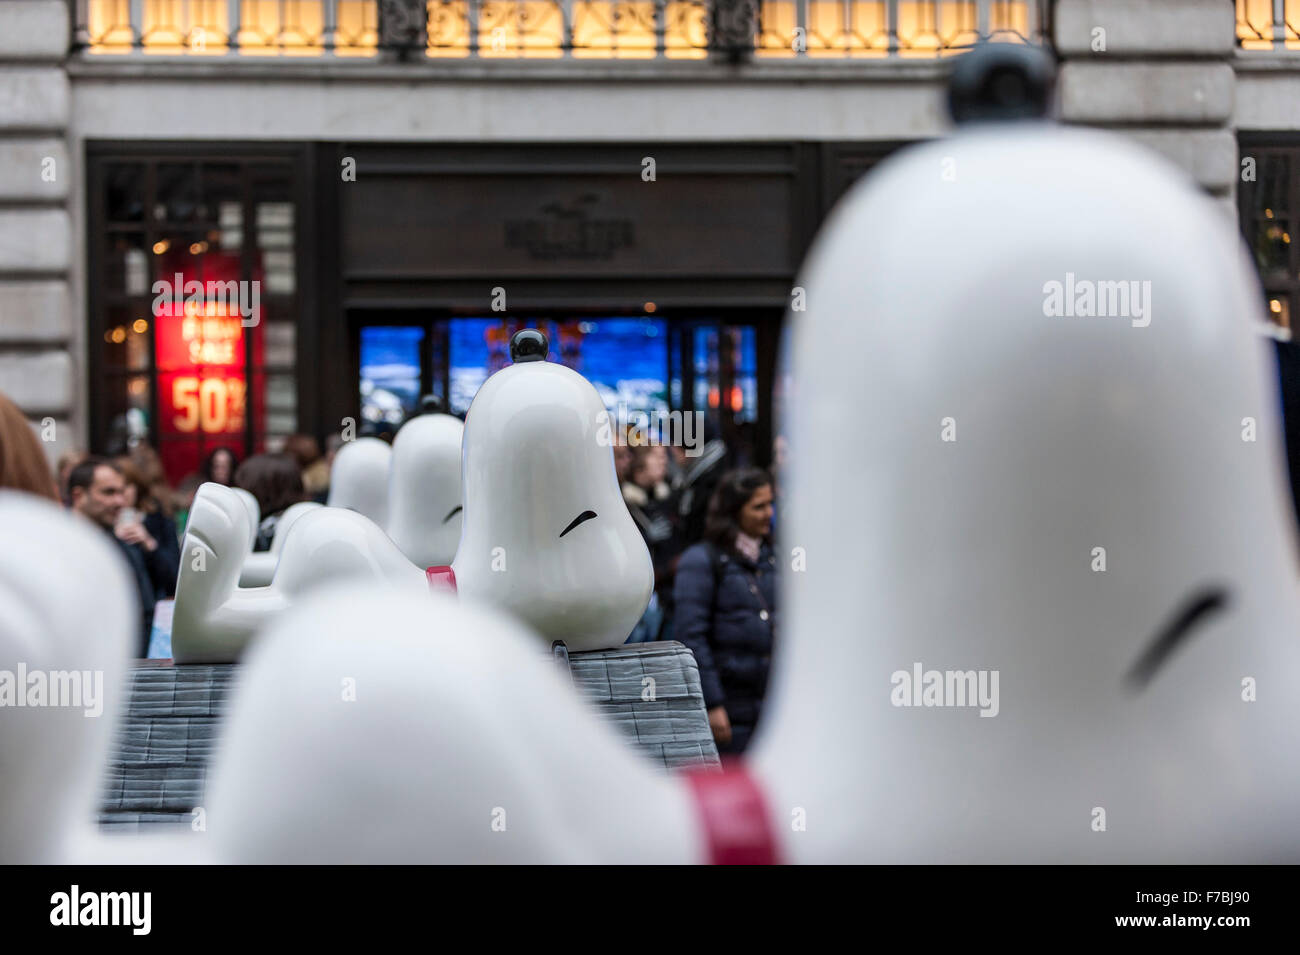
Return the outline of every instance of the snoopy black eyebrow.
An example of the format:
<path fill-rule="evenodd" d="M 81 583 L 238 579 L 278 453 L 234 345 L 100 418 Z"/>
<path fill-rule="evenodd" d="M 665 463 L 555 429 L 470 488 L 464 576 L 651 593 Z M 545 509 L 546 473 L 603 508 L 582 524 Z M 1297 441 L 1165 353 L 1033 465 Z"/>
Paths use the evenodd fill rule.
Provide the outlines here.
<path fill-rule="evenodd" d="M 462 505 L 457 505 L 448 512 L 442 523 L 446 523 L 456 514 L 462 510 Z"/>
<path fill-rule="evenodd" d="M 1127 674 L 1125 681 L 1130 689 L 1139 691 L 1147 686 L 1178 644 L 1209 616 L 1225 609 L 1229 602 L 1228 589 L 1221 587 L 1205 587 L 1195 593 L 1163 627 Z"/>
<path fill-rule="evenodd" d="M 561 538 L 583 522 L 598 517 L 594 511 L 586 510 L 577 516 L 559 535 Z"/>

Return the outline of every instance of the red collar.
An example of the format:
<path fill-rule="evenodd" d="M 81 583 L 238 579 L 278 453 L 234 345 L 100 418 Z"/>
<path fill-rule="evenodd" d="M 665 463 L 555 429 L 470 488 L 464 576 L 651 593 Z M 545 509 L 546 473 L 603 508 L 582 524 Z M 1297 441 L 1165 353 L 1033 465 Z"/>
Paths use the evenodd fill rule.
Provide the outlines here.
<path fill-rule="evenodd" d="M 715 865 L 773 865 L 781 863 L 777 843 L 763 795 L 757 782 L 740 761 L 725 763 L 721 772 L 710 769 L 696 769 L 683 773 L 694 799 L 708 842 L 708 863 Z"/>
<path fill-rule="evenodd" d="M 457 584 L 454 569 L 449 565 L 431 567 L 426 569 L 426 576 L 431 589 L 448 590 L 453 593 L 457 593 Z"/>

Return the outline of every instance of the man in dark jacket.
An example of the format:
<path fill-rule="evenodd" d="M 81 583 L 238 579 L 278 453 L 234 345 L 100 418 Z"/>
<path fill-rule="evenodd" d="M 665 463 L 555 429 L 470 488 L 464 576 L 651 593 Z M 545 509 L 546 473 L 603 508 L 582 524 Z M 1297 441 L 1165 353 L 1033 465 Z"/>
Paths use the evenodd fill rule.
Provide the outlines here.
<path fill-rule="evenodd" d="M 674 591 L 676 610 L 675 638 L 692 650 L 698 664 L 705 703 L 720 752 L 739 753 L 744 750 L 759 719 L 766 689 L 775 628 L 778 592 L 775 554 L 768 538 L 772 511 L 772 489 L 765 471 L 746 469 L 723 477 L 710 505 L 708 539 L 686 550 L 678 563 Z"/>
<path fill-rule="evenodd" d="M 117 520 L 125 501 L 125 482 L 120 472 L 106 459 L 91 457 L 73 469 L 68 480 L 68 490 L 72 509 L 96 523 L 111 537 L 131 569 L 139 592 L 141 615 L 138 657 L 147 657 L 157 593 L 165 588 L 169 570 L 158 543 L 138 524 L 133 524 L 121 531 L 125 538 L 116 531 Z"/>

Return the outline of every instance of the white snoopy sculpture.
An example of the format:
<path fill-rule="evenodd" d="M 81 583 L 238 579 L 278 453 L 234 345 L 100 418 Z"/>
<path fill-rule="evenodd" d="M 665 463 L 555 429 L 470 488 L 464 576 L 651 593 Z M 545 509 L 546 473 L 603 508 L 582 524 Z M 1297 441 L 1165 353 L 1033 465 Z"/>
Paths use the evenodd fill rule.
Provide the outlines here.
<path fill-rule="evenodd" d="M 379 580 L 424 593 L 428 587 L 424 571 L 412 565 L 385 533 L 364 515 L 346 509 L 318 508 L 301 515 L 286 538 L 270 585 L 246 588 L 237 586 L 248 547 L 248 526 L 241 520 L 242 504 L 230 489 L 211 483 L 201 485 L 194 499 L 184 540 L 172 621 L 172 651 L 177 663 L 234 662 L 255 633 L 270 619 L 289 610 L 300 597 L 312 589 L 348 578 Z"/>
<path fill-rule="evenodd" d="M 1300 656 L 1295 538 L 1280 459 L 1276 387 L 1257 323 L 1261 291 L 1235 231 L 1177 169 L 1111 134 L 997 122 L 902 152 L 853 189 L 828 220 L 799 277 L 809 308 L 792 319 L 794 395 L 784 423 L 792 448 L 782 547 L 803 549 L 807 570 L 788 573 L 769 704 L 744 762 L 718 775 L 668 778 L 626 755 L 556 679 L 530 667 L 530 636 L 473 608 L 431 646 L 411 637 L 423 607 L 402 595 L 334 594 L 279 624 L 252 659 L 213 778 L 214 851 L 227 861 L 290 861 L 1291 862 L 1300 860 Z M 1144 326 L 1121 314 L 1049 315 L 1050 284 L 1071 274 L 1097 282 L 1151 282 Z M 341 674 L 360 673 L 355 704 L 324 703 Z M 920 700 L 901 688 L 919 666 Z M 568 519 L 540 509 L 537 528 Z M 352 633 L 365 618 L 377 634 Z M 979 686 L 999 699 L 981 706 Z"/>
<path fill-rule="evenodd" d="M 455 555 L 462 533 L 461 452 L 465 424 L 457 418 L 447 414 L 427 413 L 410 418 L 399 430 L 393 442 L 387 489 L 388 509 L 387 532 L 399 549 L 417 566 L 423 568 L 450 564 Z"/>
<path fill-rule="evenodd" d="M 162 833 L 139 836 L 100 833 L 95 826 L 101 787 L 108 765 L 108 750 L 117 719 L 126 706 L 126 672 L 139 627 L 139 608 L 128 566 L 102 529 L 32 494 L 0 489 L 0 526 L 22 547 L 0 547 L 0 768 L 0 864 L 107 864 L 192 861 L 198 858 L 194 841 Z"/>
<path fill-rule="evenodd" d="M 319 583 L 348 577 L 388 581 L 396 588 L 418 590 L 449 582 L 463 599 L 500 608 L 522 620 L 549 643 L 562 640 L 573 652 L 621 646 L 644 611 L 654 584 L 648 550 L 622 500 L 604 423 L 605 408 L 593 386 L 573 370 L 544 360 L 548 346 L 543 334 L 527 328 L 512 341 L 514 364 L 492 375 L 475 397 L 465 424 L 445 415 L 421 415 L 400 429 L 392 456 L 390 533 L 362 514 L 333 506 L 302 514 L 284 540 L 268 586 L 239 589 L 229 555 L 247 550 L 234 497 L 214 485 L 200 487 L 189 521 L 173 619 L 172 646 L 177 662 L 227 662 L 236 660 L 256 631 Z"/>
<path fill-rule="evenodd" d="M 368 436 L 345 441 L 335 454 L 331 469 L 327 506 L 352 510 L 364 515 L 381 528 L 387 526 L 389 503 L 388 499 L 389 473 L 393 450 L 389 444 L 378 438 Z"/>
<path fill-rule="evenodd" d="M 492 375 L 477 392 L 467 416 L 463 455 L 465 524 L 450 576 L 462 598 L 500 608 L 518 617 L 549 641 L 563 641 L 572 652 L 611 648 L 623 644 L 648 604 L 654 583 L 650 554 L 622 498 L 607 434 L 606 409 L 593 385 L 575 371 L 545 359 L 549 342 L 539 330 L 523 329 L 511 341 L 512 364 Z"/>
<path fill-rule="evenodd" d="M 105 751 L 121 701 L 121 686 L 130 654 L 131 641 L 137 638 L 139 611 L 128 569 L 103 532 L 85 520 L 29 494 L 0 490 L 0 524 L 22 547 L 0 547 L 0 758 L 5 768 L 0 774 L 0 863 L 13 864 L 81 862 L 94 838 L 93 822 L 98 785 L 106 769 Z"/>
<path fill-rule="evenodd" d="M 360 455 L 349 452 L 335 470 L 340 489 L 332 494 L 333 506 L 366 514 L 385 513 L 385 531 L 402 552 L 415 564 L 424 568 L 451 563 L 461 534 L 461 481 L 460 464 L 463 423 L 452 415 L 422 414 L 407 421 L 397 433 L 391 450 L 374 448 L 369 438 Z M 238 579 L 241 588 L 271 585 L 289 532 L 301 516 L 322 506 L 314 502 L 302 502 L 288 507 L 277 525 L 268 551 L 248 554 Z M 377 487 L 381 464 L 385 466 L 386 489 Z"/>
<path fill-rule="evenodd" d="M 324 506 L 315 502 L 300 502 L 292 505 L 285 510 L 275 527 L 269 550 L 261 552 L 252 552 L 244 559 L 239 578 L 239 586 L 244 587 L 253 587 L 266 586 L 272 582 L 284 544 L 293 526 L 301 517 Z"/>

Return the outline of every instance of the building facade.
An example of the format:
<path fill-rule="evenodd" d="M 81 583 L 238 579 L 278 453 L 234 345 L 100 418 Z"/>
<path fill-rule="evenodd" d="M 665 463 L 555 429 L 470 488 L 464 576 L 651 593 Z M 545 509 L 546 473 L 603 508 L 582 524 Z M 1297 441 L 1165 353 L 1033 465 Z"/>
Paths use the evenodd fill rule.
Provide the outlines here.
<path fill-rule="evenodd" d="M 222 444 L 245 456 L 302 430 L 320 437 L 347 427 L 391 429 L 429 392 L 462 411 L 480 380 L 501 362 L 510 329 L 528 323 L 548 328 L 555 353 L 594 380 L 613 409 L 704 411 L 713 430 L 765 462 L 771 445 L 774 368 L 783 316 L 798 305 L 797 267 L 829 209 L 856 178 L 900 146 L 945 133 L 945 61 L 982 37 L 1045 44 L 1059 60 L 1060 119 L 1119 130 L 1174 160 L 1239 221 L 1281 326 L 1300 308 L 1300 260 L 1289 235 L 1300 206 L 1300 0 L 800 0 L 589 2 L 574 0 L 4 0 L 0 9 L 0 385 L 41 428 L 52 454 L 143 437 L 158 445 L 174 481 Z"/>

